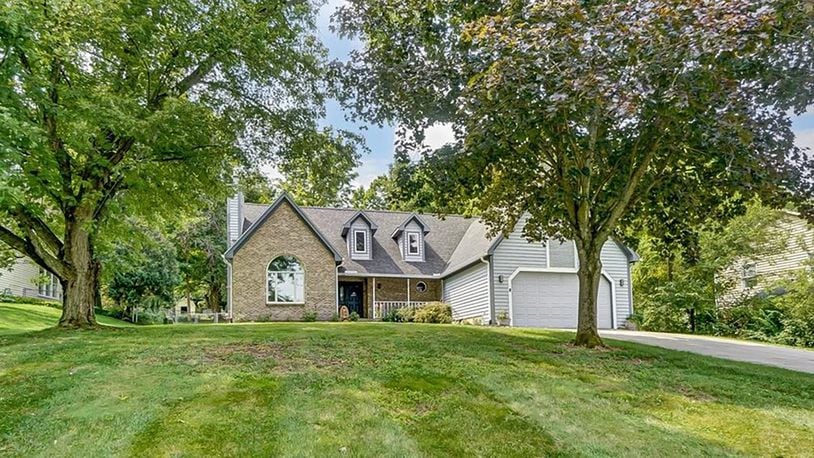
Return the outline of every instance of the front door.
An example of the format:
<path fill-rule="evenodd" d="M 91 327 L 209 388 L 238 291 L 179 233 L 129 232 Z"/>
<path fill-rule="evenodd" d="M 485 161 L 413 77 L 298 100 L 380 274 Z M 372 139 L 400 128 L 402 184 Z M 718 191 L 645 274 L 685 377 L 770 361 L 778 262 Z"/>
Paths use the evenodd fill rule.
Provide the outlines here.
<path fill-rule="evenodd" d="M 349 313 L 356 312 L 360 317 L 364 317 L 364 286 L 363 282 L 339 282 L 339 301 L 340 307 L 344 305 L 348 308 Z"/>

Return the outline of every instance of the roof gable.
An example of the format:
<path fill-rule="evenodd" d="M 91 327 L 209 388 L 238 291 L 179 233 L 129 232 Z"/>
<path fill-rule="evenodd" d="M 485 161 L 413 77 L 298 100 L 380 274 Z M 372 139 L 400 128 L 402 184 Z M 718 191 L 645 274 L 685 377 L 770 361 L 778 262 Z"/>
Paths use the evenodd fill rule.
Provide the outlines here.
<path fill-rule="evenodd" d="M 405 230 L 408 225 L 413 221 L 414 221 L 421 227 L 422 231 L 425 235 L 430 232 L 429 227 L 417 214 L 413 213 L 405 220 L 401 224 L 395 228 L 391 236 L 394 239 L 399 237 Z"/>
<path fill-rule="evenodd" d="M 302 210 L 287 193 L 283 193 L 266 209 L 236 241 L 227 251 L 224 255 L 225 258 L 231 260 L 235 254 L 267 219 L 285 202 L 289 204 L 297 215 L 301 218 L 333 255 L 337 263 L 342 262 L 343 258 L 337 250 L 319 230 Z"/>
<path fill-rule="evenodd" d="M 341 233 L 342 237 L 346 236 L 352 225 L 356 220 L 360 218 L 364 219 L 370 228 L 371 233 L 375 233 L 378 228 L 377 224 L 363 211 L 357 211 L 353 216 L 346 221 L 342 227 Z"/>

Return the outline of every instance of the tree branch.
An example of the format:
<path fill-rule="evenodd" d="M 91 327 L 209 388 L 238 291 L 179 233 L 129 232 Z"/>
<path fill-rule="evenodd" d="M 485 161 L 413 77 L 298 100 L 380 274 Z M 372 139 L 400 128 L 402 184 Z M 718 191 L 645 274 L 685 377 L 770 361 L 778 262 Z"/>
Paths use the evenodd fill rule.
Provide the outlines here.
<path fill-rule="evenodd" d="M 24 238 L 19 236 L 4 226 L 0 225 L 0 240 L 10 247 L 27 256 L 44 269 L 52 273 L 61 279 L 69 278 L 70 273 L 67 265 L 57 258 L 41 250 L 30 237 Z"/>

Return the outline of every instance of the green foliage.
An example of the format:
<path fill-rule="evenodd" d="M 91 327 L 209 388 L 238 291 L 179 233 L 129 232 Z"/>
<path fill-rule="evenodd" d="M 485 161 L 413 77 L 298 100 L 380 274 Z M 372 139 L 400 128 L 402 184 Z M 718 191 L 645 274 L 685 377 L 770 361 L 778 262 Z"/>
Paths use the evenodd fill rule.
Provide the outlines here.
<path fill-rule="evenodd" d="M 783 311 L 783 315 L 781 319 L 783 329 L 773 340 L 777 342 L 792 345 L 814 347 L 814 265 L 800 271 L 790 280 L 784 283 L 784 288 L 788 293 L 775 298 L 774 301 L 779 309 Z"/>
<path fill-rule="evenodd" d="M 382 321 L 388 322 L 405 323 L 414 321 L 415 313 L 415 309 L 404 307 L 406 308 L 402 308 L 391 310 L 386 314 L 382 317 Z"/>
<path fill-rule="evenodd" d="M 25 297 L 9 295 L 4 295 L 0 294 L 0 302 L 7 303 L 27 304 L 50 307 L 53 308 L 61 308 L 62 304 L 59 302 L 51 300 L 37 298 Z"/>
<path fill-rule="evenodd" d="M 664 234 L 658 234 L 658 238 L 646 233 L 638 234 L 638 251 L 642 259 L 633 269 L 634 301 L 641 329 L 657 331 L 718 333 L 730 335 L 741 335 L 737 319 L 719 315 L 718 306 L 727 304 L 726 293 L 739 278 L 726 272 L 739 260 L 765 256 L 783 248 L 788 236 L 781 232 L 778 225 L 782 213 L 753 201 L 746 205 L 745 212 L 741 215 L 733 217 L 725 224 L 712 218 L 696 232 L 696 245 L 677 245 L 679 239 L 664 238 Z M 755 307 L 739 306 L 737 310 L 753 310 Z"/>
<path fill-rule="evenodd" d="M 303 317 L 303 321 L 308 322 L 315 322 L 317 319 L 317 312 L 314 310 L 309 310 L 304 312 Z"/>
<path fill-rule="evenodd" d="M 364 142 L 360 136 L 343 131 L 341 140 L 331 141 L 334 135 L 330 129 L 325 129 L 300 139 L 301 144 L 296 145 L 295 153 L 288 154 L 285 161 L 280 164 L 279 170 L 285 179 L 280 181 L 280 187 L 291 194 L 300 205 L 313 206 L 337 206 L 346 204 L 351 198 L 351 182 L 356 176 L 354 169 L 359 165 L 360 149 Z"/>
<path fill-rule="evenodd" d="M 448 304 L 440 302 L 432 302 L 424 305 L 415 310 L 414 317 L 414 321 L 417 323 L 452 323 L 452 315 L 451 306 Z"/>
<path fill-rule="evenodd" d="M 167 321 L 167 316 L 165 311 L 160 309 L 143 308 L 139 308 L 137 312 L 136 311 L 135 321 L 137 324 L 148 325 L 152 325 L 165 324 Z"/>
<path fill-rule="evenodd" d="M 10 248 L 4 244 L 0 243 L 0 276 L 4 275 L 2 271 L 9 268 L 13 266 L 17 259 L 18 255 Z"/>
<path fill-rule="evenodd" d="M 355 311 L 351 311 L 348 317 L 349 321 L 355 322 L 359 320 L 360 319 L 360 315 Z"/>
<path fill-rule="evenodd" d="M 180 282 L 179 271 L 174 247 L 165 238 L 153 233 L 154 238 L 141 245 L 126 241 L 118 242 L 111 253 L 107 254 L 106 264 L 112 272 L 106 288 L 107 296 L 120 306 L 129 307 L 139 307 L 145 310 L 155 311 L 172 306 L 175 300 L 175 290 Z"/>
<path fill-rule="evenodd" d="M 0 96 L 0 239 L 64 280 L 70 278 L 84 286 L 76 291 L 99 289 L 96 241 L 106 238 L 127 237 L 118 224 L 125 215 L 161 219 L 226 196 L 234 167 L 270 161 L 281 169 L 297 171 L 304 154 L 325 151 L 353 162 L 356 137 L 318 127 L 327 97 L 325 55 L 314 26 L 317 4 L 309 2 L 147 0 L 143 1 L 49 2 L 34 7 L 25 0 L 10 0 L 0 10 L 0 79 L 5 85 Z M 80 314 L 80 305 L 91 298 L 68 289 L 65 326 L 93 326 L 93 317 Z"/>
<path fill-rule="evenodd" d="M 200 297 L 205 299 L 206 308 L 215 311 L 219 311 L 225 306 L 226 278 L 226 267 L 221 255 L 226 251 L 226 211 L 222 202 L 212 202 L 200 211 L 196 217 L 183 223 L 181 230 L 173 238 L 176 249 L 181 279 L 181 292 L 191 297 Z"/>
<path fill-rule="evenodd" d="M 671 218 L 664 231 L 681 231 L 697 223 L 737 193 L 762 196 L 767 204 L 778 207 L 790 200 L 799 203 L 804 213 L 814 219 L 814 159 L 795 146 L 789 117 L 803 112 L 814 99 L 811 8 L 793 0 L 743 2 L 739 0 L 602 1 L 510 2 L 444 0 L 424 3 L 387 0 L 346 1 L 338 15 L 338 29 L 345 35 L 362 37 L 365 46 L 336 68 L 353 93 L 347 104 L 372 121 L 395 121 L 413 135 L 397 146 L 408 152 L 428 153 L 422 146 L 424 128 L 437 122 L 452 123 L 459 149 L 446 162 L 454 165 L 453 186 L 443 190 L 438 208 L 466 197 L 495 233 L 511 231 L 523 214 L 529 217 L 523 235 L 535 241 L 558 236 L 576 240 L 582 273 L 598 268 L 600 247 L 630 224 L 652 218 Z M 591 345 L 597 342 L 595 312 L 591 321 L 581 318 L 576 342 Z"/>
<path fill-rule="evenodd" d="M 394 161 L 386 174 L 375 178 L 367 188 L 363 187 L 357 188 L 352 195 L 350 203 L 355 208 L 393 210 L 428 213 L 474 215 L 479 211 L 468 198 L 453 199 L 450 194 L 456 192 L 459 176 L 454 162 L 454 157 L 458 150 L 454 145 L 446 145 L 417 161 L 413 161 L 401 150 L 396 151 Z"/>

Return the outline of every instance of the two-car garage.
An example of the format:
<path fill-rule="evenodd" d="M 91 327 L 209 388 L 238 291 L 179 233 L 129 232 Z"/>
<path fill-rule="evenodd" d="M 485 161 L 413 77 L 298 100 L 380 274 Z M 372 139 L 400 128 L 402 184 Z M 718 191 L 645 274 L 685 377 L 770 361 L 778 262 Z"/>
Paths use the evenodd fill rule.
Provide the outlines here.
<path fill-rule="evenodd" d="M 518 271 L 510 281 L 510 313 L 513 326 L 526 327 L 559 328 L 577 328 L 578 297 L 579 285 L 577 274 L 573 273 L 528 271 Z M 613 318 L 612 287 L 608 278 L 603 274 L 599 289 L 597 311 L 597 324 L 599 329 L 609 329 L 613 327 Z"/>

